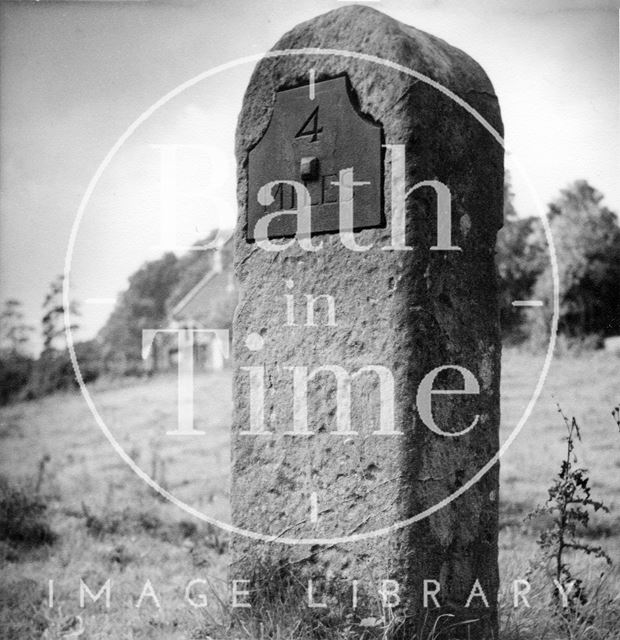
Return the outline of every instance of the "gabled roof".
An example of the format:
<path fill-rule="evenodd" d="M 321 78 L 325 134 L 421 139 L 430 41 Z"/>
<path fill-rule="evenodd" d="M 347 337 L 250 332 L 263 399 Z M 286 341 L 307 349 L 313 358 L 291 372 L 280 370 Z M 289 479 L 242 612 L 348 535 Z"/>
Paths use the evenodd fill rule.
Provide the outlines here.
<path fill-rule="evenodd" d="M 219 275 L 223 273 L 221 262 L 213 268 L 195 285 L 190 289 L 172 309 L 171 314 L 172 318 L 179 316 L 187 306 L 189 304 L 200 294 L 207 285 Z M 213 250 L 220 252 L 226 247 L 228 249 L 232 249 L 233 238 L 234 234 L 231 234 L 229 238 L 217 249 Z"/>

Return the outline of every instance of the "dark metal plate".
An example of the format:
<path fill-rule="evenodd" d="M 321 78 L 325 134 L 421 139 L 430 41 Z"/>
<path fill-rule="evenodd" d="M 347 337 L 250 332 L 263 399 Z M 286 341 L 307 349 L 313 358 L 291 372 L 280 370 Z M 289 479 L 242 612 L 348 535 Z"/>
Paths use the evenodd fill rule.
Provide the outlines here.
<path fill-rule="evenodd" d="M 343 76 L 315 83 L 313 100 L 309 85 L 278 92 L 269 126 L 263 137 L 249 153 L 249 183 L 247 240 L 253 240 L 256 222 L 267 213 L 295 208 L 294 189 L 289 185 L 281 185 L 271 191 L 276 201 L 268 206 L 261 205 L 257 198 L 258 190 L 268 182 L 280 180 L 293 180 L 304 183 L 311 196 L 312 233 L 339 231 L 339 187 L 330 183 L 339 181 L 339 170 L 352 168 L 355 182 L 363 181 L 371 184 L 354 187 L 354 226 L 355 230 L 380 226 L 383 221 L 382 206 L 382 132 L 380 126 L 367 120 L 356 111 L 349 96 L 347 78 Z M 283 214 L 273 219 L 269 226 L 269 238 L 294 237 L 296 232 L 296 217 Z"/>

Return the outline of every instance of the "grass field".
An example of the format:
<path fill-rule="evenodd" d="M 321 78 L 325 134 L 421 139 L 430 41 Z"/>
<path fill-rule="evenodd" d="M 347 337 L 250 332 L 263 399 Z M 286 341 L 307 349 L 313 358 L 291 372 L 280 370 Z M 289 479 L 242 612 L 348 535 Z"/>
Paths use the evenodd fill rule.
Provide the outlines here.
<path fill-rule="evenodd" d="M 58 395 L 1 409 L 0 416 L 0 462 L 3 474 L 19 485 L 38 485 L 48 505 L 55 543 L 28 549 L 2 541 L 2 584 L 0 590 L 2 637 L 15 638 L 198 638 L 209 613 L 218 616 L 218 598 L 210 594 L 207 609 L 193 608 L 183 598 L 188 581 L 201 578 L 209 583 L 194 586 L 195 593 L 212 588 L 221 598 L 226 596 L 227 534 L 171 505 L 138 478 L 119 456 L 98 427 L 80 393 Z M 609 412 L 620 402 L 620 358 L 596 351 L 579 356 L 558 358 L 553 362 L 541 396 L 528 422 L 501 461 L 500 562 L 502 581 L 502 638 L 555 639 L 545 602 L 546 581 L 534 584 L 530 596 L 531 608 L 512 609 L 511 580 L 524 577 L 536 550 L 537 523 L 523 524 L 524 516 L 543 500 L 563 454 L 565 431 L 555 403 L 581 423 L 583 441 L 578 448 L 579 463 L 589 468 L 595 496 L 607 503 L 612 513 L 595 516 L 589 540 L 601 543 L 612 557 L 620 557 L 620 436 Z M 133 460 L 158 483 L 180 499 L 218 519 L 228 519 L 229 433 L 231 402 L 230 374 L 196 377 L 196 427 L 208 435 L 189 438 L 165 436 L 176 423 L 176 380 L 170 376 L 90 387 L 94 402 L 116 440 Z M 506 440 L 526 406 L 542 364 L 542 357 L 508 350 L 504 354 L 502 392 L 502 438 Z M 618 622 L 620 574 L 615 565 L 606 575 L 601 591 L 605 607 L 579 638 L 620 638 L 609 631 Z M 106 611 L 101 601 L 79 608 L 79 577 L 95 592 L 111 578 L 110 610 Z M 597 583 L 604 564 L 576 558 L 576 571 L 590 584 Z M 139 608 L 135 605 L 148 579 L 160 603 L 159 609 L 153 597 L 145 596 Z M 54 580 L 54 607 L 48 608 L 48 580 Z"/>

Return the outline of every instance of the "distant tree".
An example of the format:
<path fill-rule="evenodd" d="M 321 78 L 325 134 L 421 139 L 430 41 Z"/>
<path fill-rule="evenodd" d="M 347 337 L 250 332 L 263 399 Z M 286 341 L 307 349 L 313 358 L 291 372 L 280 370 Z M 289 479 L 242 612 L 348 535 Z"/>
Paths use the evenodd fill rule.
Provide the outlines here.
<path fill-rule="evenodd" d="M 141 355 L 142 333 L 144 329 L 165 328 L 167 317 L 167 301 L 179 278 L 178 258 L 173 253 L 167 253 L 162 258 L 146 263 L 129 278 L 129 287 L 121 296 L 116 306 L 99 335 L 104 349 L 104 356 L 107 361 L 122 361 L 126 370 L 141 370 Z"/>
<path fill-rule="evenodd" d="M 86 340 L 75 343 L 75 353 L 82 379 L 84 383 L 92 382 L 98 378 L 103 371 L 103 351 L 100 342 L 96 339 Z"/>
<path fill-rule="evenodd" d="M 32 334 L 34 328 L 25 322 L 21 301 L 14 299 L 8 299 L 4 301 L 4 306 L 0 314 L 0 353 L 8 354 L 15 353 L 23 354 Z"/>
<path fill-rule="evenodd" d="M 30 377 L 22 395 L 26 399 L 34 399 L 61 390 L 74 388 L 76 384 L 72 363 L 68 354 L 65 330 L 65 307 L 63 297 L 64 276 L 58 275 L 50 284 L 43 303 L 43 315 L 41 321 L 41 325 L 43 340 L 43 348 L 38 358 L 33 364 Z M 69 304 L 70 312 L 74 318 L 79 315 L 78 304 L 72 300 Z M 73 331 L 79 327 L 76 323 L 72 323 L 69 328 Z"/>
<path fill-rule="evenodd" d="M 524 337 L 519 333 L 524 319 L 521 310 L 512 306 L 514 300 L 527 299 L 531 297 L 532 289 L 545 266 L 545 245 L 543 239 L 541 221 L 535 217 L 519 218 L 514 206 L 514 196 L 511 189 L 510 178 L 507 173 L 504 188 L 504 226 L 498 235 L 496 250 L 496 261 L 498 270 L 500 298 L 500 320 L 504 338 L 518 339 Z"/>
<path fill-rule="evenodd" d="M 51 283 L 47 294 L 44 300 L 43 307 L 44 314 L 42 318 L 43 352 L 57 348 L 62 351 L 66 346 L 65 331 L 65 310 L 63 298 L 64 275 L 58 275 Z M 77 304 L 74 300 L 69 302 L 69 312 L 75 317 L 79 315 Z M 72 331 L 77 329 L 77 324 L 72 324 L 69 329 Z"/>
<path fill-rule="evenodd" d="M 570 338 L 581 337 L 592 334 L 611 335 L 620 333 L 620 229 L 616 215 L 602 204 L 603 195 L 585 180 L 577 180 L 561 191 L 560 196 L 549 205 L 549 219 L 557 256 L 560 306 L 559 331 Z M 553 284 L 551 267 L 547 259 L 545 269 L 537 281 L 534 292 L 535 297 L 545 301 L 544 323 L 548 327 L 551 313 Z"/>
<path fill-rule="evenodd" d="M 27 352 L 27 344 L 34 328 L 25 323 L 23 313 L 21 309 L 21 303 L 15 299 L 7 299 L 0 314 L 0 405 L 6 404 L 17 397 L 28 383 L 32 371 L 33 361 Z"/>

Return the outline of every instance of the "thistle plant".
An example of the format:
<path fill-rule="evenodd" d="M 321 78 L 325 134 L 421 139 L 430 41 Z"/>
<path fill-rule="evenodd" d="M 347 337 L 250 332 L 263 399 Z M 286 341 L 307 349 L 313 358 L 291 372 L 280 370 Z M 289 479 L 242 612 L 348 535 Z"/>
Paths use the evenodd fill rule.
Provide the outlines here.
<path fill-rule="evenodd" d="M 560 469 L 548 490 L 548 497 L 545 503 L 528 515 L 530 519 L 545 515 L 552 518 L 550 525 L 542 531 L 537 542 L 542 553 L 543 560 L 550 568 L 555 581 L 554 600 L 559 607 L 560 602 L 558 585 L 562 585 L 566 596 L 562 601 L 563 607 L 574 613 L 577 603 L 584 605 L 588 600 L 582 580 L 574 577 L 566 554 L 572 551 L 603 559 L 611 565 L 611 559 L 601 546 L 591 544 L 583 539 L 583 534 L 588 532 L 591 513 L 601 511 L 609 513 L 609 509 L 600 501 L 593 498 L 588 469 L 579 466 L 575 450 L 577 442 L 581 442 L 581 435 L 578 423 L 574 417 L 569 419 L 558 405 L 558 411 L 562 418 L 567 431 L 565 439 L 566 448 Z M 611 411 L 620 429 L 620 406 Z"/>

